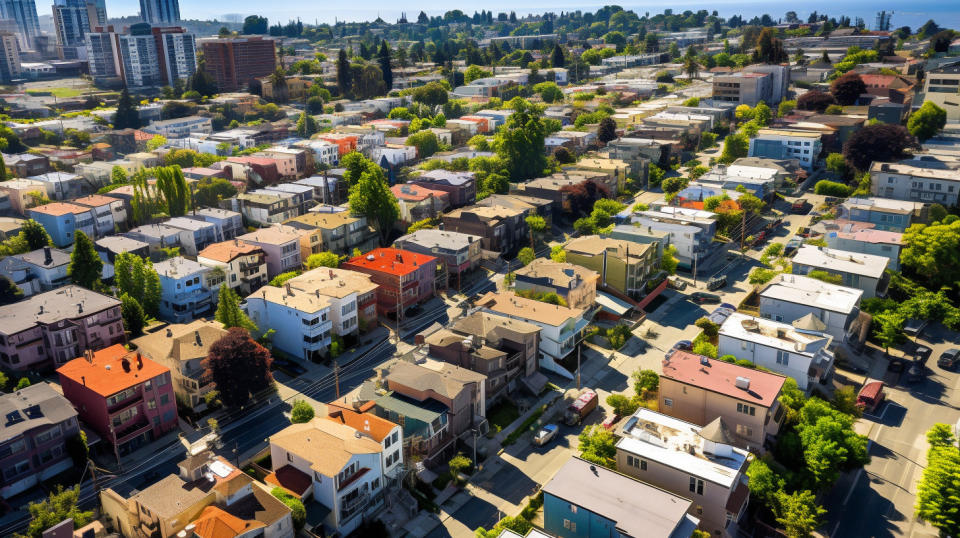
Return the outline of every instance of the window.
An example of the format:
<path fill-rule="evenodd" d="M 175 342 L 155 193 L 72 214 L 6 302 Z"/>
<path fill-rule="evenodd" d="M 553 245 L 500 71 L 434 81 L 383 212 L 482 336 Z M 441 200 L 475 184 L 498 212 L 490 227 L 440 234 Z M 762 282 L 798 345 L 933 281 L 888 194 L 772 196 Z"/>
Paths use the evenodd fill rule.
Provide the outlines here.
<path fill-rule="evenodd" d="M 167 394 L 163 394 L 160 398 L 160 405 L 167 405 L 169 401 L 169 395 Z"/>
<path fill-rule="evenodd" d="M 147 403 L 147 408 L 151 410 L 156 409 L 157 405 L 155 399 L 150 399 Z"/>
<path fill-rule="evenodd" d="M 691 476 L 689 480 L 690 480 L 689 485 L 689 491 L 695 493 L 699 495 L 703 495 L 703 488 L 704 484 L 703 480 L 695 478 Z"/>
<path fill-rule="evenodd" d="M 752 428 L 750 428 L 744 425 L 738 424 L 736 428 L 736 433 L 743 437 L 753 437 L 753 432 Z"/>
<path fill-rule="evenodd" d="M 740 413 L 746 414 L 751 416 L 755 416 L 756 407 L 752 406 L 738 402 L 737 405 L 737 411 Z"/>
<path fill-rule="evenodd" d="M 573 522 L 567 519 L 564 519 L 563 522 L 564 529 L 570 530 L 572 532 L 576 532 L 576 522 Z"/>
<path fill-rule="evenodd" d="M 776 360 L 777 364 L 781 364 L 785 366 L 789 365 L 789 353 L 782 350 L 778 350 Z"/>
<path fill-rule="evenodd" d="M 663 403 L 664 401 L 664 406 L 668 407 L 672 407 L 672 399 L 668 398 L 664 398 Z"/>
<path fill-rule="evenodd" d="M 578 506 L 573 504 L 570 504 L 569 507 L 570 513 L 575 514 L 576 514 L 578 510 Z"/>

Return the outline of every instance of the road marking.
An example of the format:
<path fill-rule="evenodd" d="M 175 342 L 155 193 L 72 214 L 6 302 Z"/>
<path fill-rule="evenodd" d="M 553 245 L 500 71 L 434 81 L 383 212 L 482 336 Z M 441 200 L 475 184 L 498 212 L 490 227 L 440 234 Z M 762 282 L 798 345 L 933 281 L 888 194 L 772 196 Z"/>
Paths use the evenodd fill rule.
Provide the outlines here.
<path fill-rule="evenodd" d="M 841 506 L 846 506 L 856 487 L 863 473 L 863 468 L 861 467 L 858 471 L 855 477 L 852 485 Z"/>

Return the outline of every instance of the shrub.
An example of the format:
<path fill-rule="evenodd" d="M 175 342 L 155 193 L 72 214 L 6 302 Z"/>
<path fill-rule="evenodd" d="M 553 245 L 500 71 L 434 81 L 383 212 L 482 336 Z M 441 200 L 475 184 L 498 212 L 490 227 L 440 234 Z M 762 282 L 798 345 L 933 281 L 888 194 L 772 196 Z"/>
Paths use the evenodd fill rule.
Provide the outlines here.
<path fill-rule="evenodd" d="M 851 191 L 850 187 L 844 184 L 827 180 L 820 180 L 815 185 L 814 192 L 819 195 L 832 196 L 844 198 L 849 196 Z"/>

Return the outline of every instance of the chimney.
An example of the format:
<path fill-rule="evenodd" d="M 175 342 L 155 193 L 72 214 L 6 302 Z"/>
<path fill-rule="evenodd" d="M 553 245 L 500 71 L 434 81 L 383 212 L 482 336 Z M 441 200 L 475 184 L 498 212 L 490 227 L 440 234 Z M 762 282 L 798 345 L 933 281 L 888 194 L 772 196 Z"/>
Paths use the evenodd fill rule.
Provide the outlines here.
<path fill-rule="evenodd" d="M 131 370 L 131 366 L 130 362 L 127 358 L 123 358 L 121 362 L 122 367 L 124 371 L 129 373 Z"/>
<path fill-rule="evenodd" d="M 44 265 L 51 265 L 53 261 L 52 256 L 52 252 L 51 247 L 47 246 L 43 246 L 44 254 Z"/>
<path fill-rule="evenodd" d="M 202 340 L 200 334 L 198 330 L 196 330 L 195 333 L 195 344 L 198 346 L 202 346 Z"/>
<path fill-rule="evenodd" d="M 82 314 L 83 312 L 83 303 L 77 303 L 76 305 L 78 310 L 78 314 Z"/>
<path fill-rule="evenodd" d="M 137 367 L 140 371 L 143 367 L 143 362 L 141 354 L 138 351 L 137 356 Z"/>
<path fill-rule="evenodd" d="M 172 337 L 172 332 L 171 328 L 168 327 L 166 330 L 166 336 L 168 337 Z"/>
<path fill-rule="evenodd" d="M 82 383 L 85 387 L 86 385 L 85 380 L 85 376 L 81 376 Z"/>

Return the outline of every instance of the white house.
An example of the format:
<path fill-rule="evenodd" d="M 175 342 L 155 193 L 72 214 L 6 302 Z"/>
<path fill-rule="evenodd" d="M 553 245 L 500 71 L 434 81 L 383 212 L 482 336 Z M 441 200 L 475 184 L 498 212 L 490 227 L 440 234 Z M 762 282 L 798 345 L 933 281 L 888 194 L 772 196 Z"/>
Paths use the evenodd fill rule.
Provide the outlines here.
<path fill-rule="evenodd" d="M 192 133 L 199 133 L 208 134 L 212 132 L 212 123 L 211 118 L 198 116 L 187 116 L 189 117 L 178 118 L 151 122 L 149 126 L 142 128 L 145 132 L 157 135 L 161 135 L 167 138 L 185 138 Z"/>
<path fill-rule="evenodd" d="M 795 379 L 800 389 L 809 391 L 816 382 L 826 383 L 832 372 L 834 356 L 827 349 L 834 338 L 828 334 L 797 329 L 789 324 L 751 316 L 735 312 L 728 317 L 721 327 L 719 333 L 718 356 L 730 355 L 747 360 L 772 371 Z"/>
<path fill-rule="evenodd" d="M 811 171 L 817 162 L 822 149 L 821 134 L 816 132 L 798 130 L 765 128 L 759 130 L 756 137 L 750 140 L 749 151 L 749 157 L 762 157 L 776 159 L 797 159 L 805 170 Z"/>
<path fill-rule="evenodd" d="M 843 341 L 852 321 L 858 317 L 862 290 L 826 283 L 817 279 L 791 274 L 781 274 L 770 282 L 759 294 L 760 304 L 759 311 L 761 317 L 779 322 L 790 323 L 811 314 L 826 325 L 825 331 L 833 337 L 835 342 Z"/>
<path fill-rule="evenodd" d="M 842 285 L 863 290 L 863 298 L 871 298 L 885 295 L 889 280 L 885 272 L 890 260 L 886 257 L 874 255 L 857 253 L 809 245 L 804 245 L 799 248 L 792 261 L 792 274 L 806 275 L 813 271 L 821 271 L 840 276 Z"/>
<path fill-rule="evenodd" d="M 0 261 L 0 275 L 7 277 L 22 290 L 24 296 L 29 296 L 63 286 L 69 282 L 68 272 L 71 256 L 69 252 L 48 246 L 31 252 L 9 256 Z"/>
<path fill-rule="evenodd" d="M 948 169 L 923 168 L 902 163 L 885 163 L 875 162 L 871 167 L 871 191 L 874 196 L 926 203 L 938 203 L 947 207 L 957 205 L 960 192 L 960 170 Z"/>

